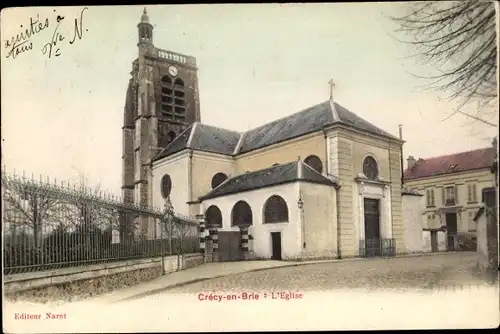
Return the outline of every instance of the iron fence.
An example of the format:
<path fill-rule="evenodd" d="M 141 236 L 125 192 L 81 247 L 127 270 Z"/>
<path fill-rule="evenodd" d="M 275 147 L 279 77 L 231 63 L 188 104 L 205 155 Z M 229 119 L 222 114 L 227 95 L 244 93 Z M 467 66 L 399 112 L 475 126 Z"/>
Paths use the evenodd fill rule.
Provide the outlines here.
<path fill-rule="evenodd" d="M 477 251 L 477 238 L 475 235 L 468 233 L 458 233 L 453 235 L 448 235 L 448 242 L 447 249 L 451 251 Z"/>
<path fill-rule="evenodd" d="M 363 239 L 359 241 L 359 257 L 378 257 L 380 256 L 385 257 L 396 256 L 396 242 L 394 238 L 388 239 Z"/>
<path fill-rule="evenodd" d="M 4 274 L 19 273 L 124 260 L 190 253 L 199 251 L 198 225 L 196 221 L 175 214 L 168 199 L 163 210 L 152 209 L 125 203 L 118 198 L 103 193 L 97 189 L 91 189 L 81 185 L 58 184 L 48 181 L 37 180 L 23 176 L 9 175 L 2 170 L 2 225 Z"/>

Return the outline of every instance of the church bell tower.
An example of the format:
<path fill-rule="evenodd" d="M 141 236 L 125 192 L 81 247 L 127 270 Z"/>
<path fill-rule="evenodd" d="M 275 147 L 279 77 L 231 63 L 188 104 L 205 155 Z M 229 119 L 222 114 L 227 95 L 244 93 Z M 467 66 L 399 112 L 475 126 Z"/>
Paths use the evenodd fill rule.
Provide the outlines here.
<path fill-rule="evenodd" d="M 138 30 L 138 57 L 133 61 L 131 75 L 127 89 L 124 113 L 123 138 L 123 151 L 122 158 L 123 166 L 122 192 L 125 203 L 133 203 L 140 206 L 152 206 L 152 175 L 151 171 L 152 159 L 167 145 L 186 128 L 195 121 L 200 121 L 200 109 L 196 61 L 193 57 L 155 47 L 153 43 L 153 27 L 145 8 L 137 26 Z"/>

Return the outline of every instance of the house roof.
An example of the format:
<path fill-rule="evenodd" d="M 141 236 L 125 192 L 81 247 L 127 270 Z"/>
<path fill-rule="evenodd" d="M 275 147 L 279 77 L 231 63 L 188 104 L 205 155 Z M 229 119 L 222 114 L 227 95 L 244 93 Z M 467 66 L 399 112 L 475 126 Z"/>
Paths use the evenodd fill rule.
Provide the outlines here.
<path fill-rule="evenodd" d="M 203 200 L 259 189 L 273 186 L 300 181 L 304 182 L 329 185 L 339 187 L 336 182 L 317 172 L 302 161 L 296 161 L 279 165 L 268 168 L 238 175 L 228 179 L 205 195 L 198 199 Z"/>
<path fill-rule="evenodd" d="M 434 176 L 463 172 L 487 168 L 491 168 L 495 158 L 495 148 L 491 147 L 435 157 L 418 160 L 412 168 L 405 170 L 404 175 L 404 180 L 410 180 Z"/>
<path fill-rule="evenodd" d="M 392 139 L 399 139 L 358 116 L 337 103 L 326 101 L 301 111 L 242 133 L 197 123 L 185 130 L 190 133 L 186 137 L 191 139 L 190 143 L 186 138 L 181 139 L 177 138 L 158 154 L 154 160 L 160 159 L 184 149 L 189 148 L 232 156 L 245 153 L 318 131 L 329 125 L 340 124 L 381 136 Z"/>
<path fill-rule="evenodd" d="M 402 189 L 402 195 L 420 196 L 423 196 L 423 194 L 419 193 L 417 190 L 409 188 L 405 186 L 403 186 Z"/>

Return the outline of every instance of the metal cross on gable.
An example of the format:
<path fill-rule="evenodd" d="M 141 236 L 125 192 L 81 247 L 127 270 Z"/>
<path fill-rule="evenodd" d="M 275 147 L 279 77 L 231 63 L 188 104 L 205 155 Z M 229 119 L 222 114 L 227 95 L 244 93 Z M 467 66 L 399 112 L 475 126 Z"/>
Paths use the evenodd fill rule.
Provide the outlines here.
<path fill-rule="evenodd" d="M 328 82 L 328 83 L 330 87 L 330 99 L 334 98 L 333 97 L 333 91 L 335 87 L 335 83 L 332 77 Z"/>

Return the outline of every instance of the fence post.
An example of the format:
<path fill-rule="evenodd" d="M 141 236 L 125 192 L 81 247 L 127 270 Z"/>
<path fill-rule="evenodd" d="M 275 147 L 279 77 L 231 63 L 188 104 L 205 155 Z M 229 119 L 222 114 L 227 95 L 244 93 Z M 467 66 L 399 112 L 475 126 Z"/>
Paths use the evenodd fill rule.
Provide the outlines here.
<path fill-rule="evenodd" d="M 241 232 L 241 247 L 243 260 L 248 260 L 248 250 L 249 252 L 248 243 L 248 233 L 249 225 L 240 225 Z"/>
<path fill-rule="evenodd" d="M 161 275 L 165 275 L 165 246 L 164 242 L 163 235 L 164 226 L 162 226 L 164 222 L 163 221 L 164 217 L 160 218 L 160 237 L 161 245 L 160 243 L 161 249 Z"/>
<path fill-rule="evenodd" d="M 204 237 L 205 231 L 205 216 L 202 214 L 200 214 L 195 216 L 199 223 L 198 230 L 199 241 L 200 247 L 200 253 L 202 254 L 203 258 L 203 263 L 207 262 L 206 261 L 205 244 L 205 235 Z"/>
<path fill-rule="evenodd" d="M 210 225 L 209 226 L 209 234 L 212 241 L 212 262 L 218 262 L 219 260 L 218 247 L 218 229 L 217 225 L 213 224 L 212 224 Z"/>

